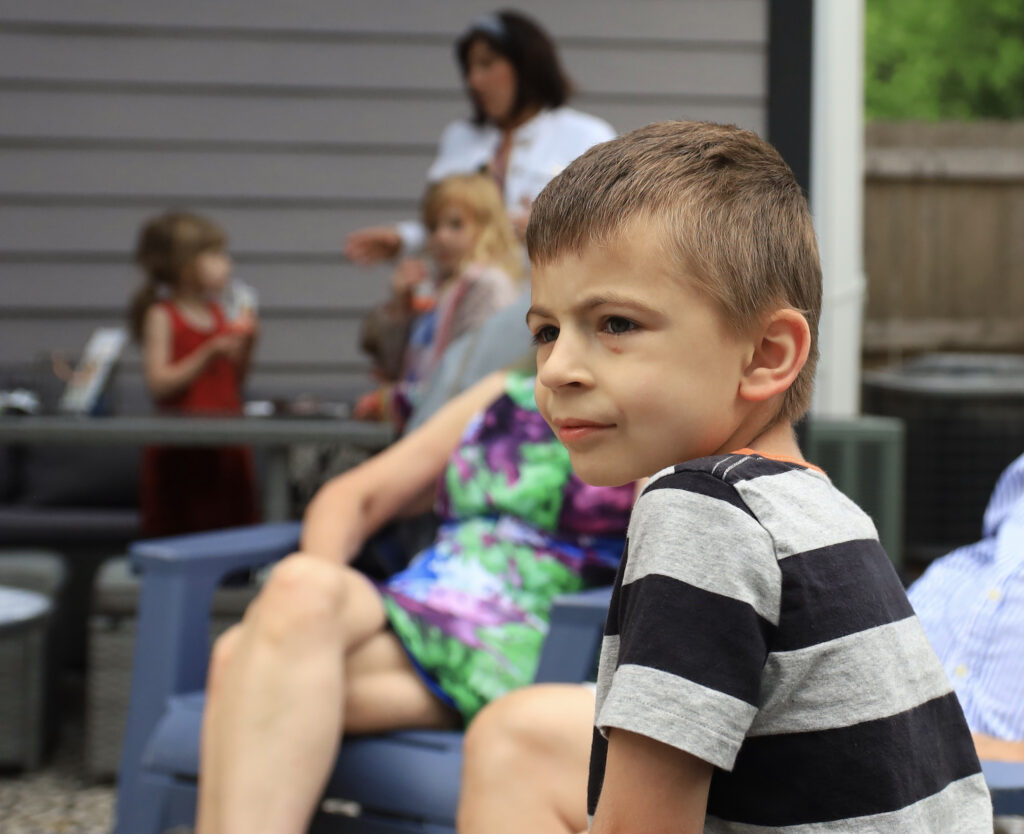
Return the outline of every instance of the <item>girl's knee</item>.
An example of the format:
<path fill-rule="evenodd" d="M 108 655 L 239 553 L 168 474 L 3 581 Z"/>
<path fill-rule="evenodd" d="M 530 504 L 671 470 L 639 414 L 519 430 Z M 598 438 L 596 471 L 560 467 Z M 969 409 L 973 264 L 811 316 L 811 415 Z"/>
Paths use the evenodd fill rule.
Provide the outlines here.
<path fill-rule="evenodd" d="M 207 691 L 211 696 L 219 686 L 237 650 L 237 645 L 241 635 L 241 625 L 236 624 L 228 629 L 215 640 L 211 651 L 207 679 Z"/>
<path fill-rule="evenodd" d="M 346 574 L 342 568 L 317 557 L 295 554 L 283 560 L 274 568 L 259 596 L 246 613 L 245 627 L 253 629 L 255 633 L 275 642 L 297 636 L 308 639 L 332 635 L 338 630 L 347 590 Z"/>

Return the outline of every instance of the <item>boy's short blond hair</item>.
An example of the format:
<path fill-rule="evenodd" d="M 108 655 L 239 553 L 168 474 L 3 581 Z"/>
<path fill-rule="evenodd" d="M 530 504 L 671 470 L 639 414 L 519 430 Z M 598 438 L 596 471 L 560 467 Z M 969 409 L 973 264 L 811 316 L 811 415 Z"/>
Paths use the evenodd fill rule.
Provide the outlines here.
<path fill-rule="evenodd" d="M 633 222 L 663 227 L 664 252 L 674 267 L 718 303 L 730 325 L 743 334 L 757 326 L 765 315 L 783 307 L 794 307 L 806 317 L 811 333 L 811 349 L 805 366 L 784 396 L 777 420 L 795 421 L 809 409 L 818 354 L 817 332 L 821 305 L 821 271 L 815 233 L 805 197 L 789 166 L 772 146 L 753 133 L 735 127 L 703 122 L 659 122 L 591 148 L 548 184 L 533 205 L 526 238 L 531 261 L 535 266 L 553 262 L 567 254 L 581 255 L 588 246 L 612 244 Z"/>

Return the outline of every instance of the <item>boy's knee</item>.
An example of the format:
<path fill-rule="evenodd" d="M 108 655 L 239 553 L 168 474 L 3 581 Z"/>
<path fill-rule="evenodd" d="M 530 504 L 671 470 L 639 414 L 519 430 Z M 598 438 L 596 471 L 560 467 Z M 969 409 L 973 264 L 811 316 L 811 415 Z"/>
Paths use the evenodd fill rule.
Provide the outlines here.
<path fill-rule="evenodd" d="M 542 732 L 537 720 L 544 717 L 542 705 L 538 704 L 534 692 L 529 688 L 509 693 L 488 704 L 473 719 L 465 733 L 464 754 L 467 764 L 473 767 L 494 768 L 501 771 L 528 761 L 535 749 L 538 732 Z"/>
<path fill-rule="evenodd" d="M 275 642 L 297 635 L 307 639 L 333 634 L 337 629 L 346 594 L 346 573 L 338 566 L 315 557 L 296 554 L 281 561 L 272 571 L 258 599 L 247 611 L 246 622 L 257 634 Z"/>

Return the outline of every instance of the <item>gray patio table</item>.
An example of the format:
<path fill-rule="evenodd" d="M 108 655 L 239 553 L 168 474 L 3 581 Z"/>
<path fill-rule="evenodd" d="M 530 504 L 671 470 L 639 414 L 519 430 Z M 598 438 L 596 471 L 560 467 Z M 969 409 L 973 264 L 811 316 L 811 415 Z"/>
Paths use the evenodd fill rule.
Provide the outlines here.
<path fill-rule="evenodd" d="M 286 520 L 289 516 L 288 470 L 288 451 L 294 445 L 324 443 L 347 443 L 370 452 L 380 451 L 395 439 L 395 432 L 389 425 L 354 420 L 316 417 L 259 417 L 123 416 L 85 417 L 20 415 L 0 417 L 0 444 L 54 444 L 202 446 L 247 445 L 266 449 L 266 470 L 263 487 L 263 508 L 265 521 Z"/>

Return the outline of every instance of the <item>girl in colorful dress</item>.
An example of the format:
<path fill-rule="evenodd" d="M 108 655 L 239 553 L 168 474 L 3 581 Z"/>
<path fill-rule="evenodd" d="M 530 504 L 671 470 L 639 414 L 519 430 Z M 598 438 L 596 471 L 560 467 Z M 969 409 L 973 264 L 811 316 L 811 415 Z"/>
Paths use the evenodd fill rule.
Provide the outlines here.
<path fill-rule="evenodd" d="M 431 375 L 448 345 L 463 334 L 478 328 L 490 315 L 513 301 L 518 295 L 525 257 L 514 235 L 498 189 L 492 178 L 482 174 L 452 175 L 429 187 L 424 197 L 422 215 L 428 234 L 432 265 L 411 258 L 400 263 L 393 279 L 394 296 L 385 306 L 393 321 L 413 318 L 397 384 L 383 386 L 363 398 L 355 408 L 355 416 L 370 419 L 392 419 L 400 426 L 416 404 L 419 385 Z M 364 346 L 374 356 L 385 341 L 382 333 L 375 333 L 377 317 L 385 308 L 378 308 L 367 320 L 363 333 Z"/>
<path fill-rule="evenodd" d="M 451 727 L 465 723 L 488 701 L 533 679 L 554 596 L 612 578 L 621 551 L 634 488 L 587 486 L 572 473 L 567 453 L 537 411 L 531 375 L 510 372 L 491 375 L 451 401 L 426 423 L 368 461 L 326 483 L 311 502 L 304 521 L 302 551 L 279 564 L 242 622 L 217 642 L 211 662 L 203 733 L 198 832 L 304 832 L 343 735 L 416 727 Z M 347 566 L 368 536 L 390 519 L 433 506 L 442 524 L 433 544 L 415 556 L 408 567 L 379 586 Z"/>
<path fill-rule="evenodd" d="M 258 327 L 255 311 L 244 311 L 231 322 L 216 299 L 228 286 L 232 269 L 223 229 L 206 219 L 193 214 L 169 212 L 145 222 L 138 237 L 135 258 L 146 280 L 133 299 L 129 315 L 132 332 L 142 351 L 146 384 L 159 412 L 173 414 L 237 415 L 241 413 L 241 387 L 247 373 Z M 140 494 L 143 533 L 148 536 L 166 535 L 253 523 L 258 520 L 251 455 L 249 448 L 147 447 L 143 453 Z"/>

